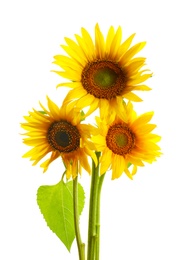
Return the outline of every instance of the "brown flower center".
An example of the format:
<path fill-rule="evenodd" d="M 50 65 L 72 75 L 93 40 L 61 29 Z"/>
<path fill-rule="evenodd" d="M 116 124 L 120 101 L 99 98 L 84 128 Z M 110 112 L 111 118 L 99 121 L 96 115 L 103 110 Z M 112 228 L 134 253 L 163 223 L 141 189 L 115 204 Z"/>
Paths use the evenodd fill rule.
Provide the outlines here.
<path fill-rule="evenodd" d="M 70 123 L 66 121 L 57 121 L 59 122 L 55 122 L 49 127 L 47 135 L 47 139 L 52 148 L 60 152 L 69 153 L 73 151 L 74 151 L 80 147 L 80 134 L 77 128 Z"/>
<path fill-rule="evenodd" d="M 118 95 L 120 95 L 123 90 L 126 86 L 126 76 L 124 72 L 120 67 L 119 64 L 108 60 L 97 60 L 93 62 L 89 62 L 83 70 L 82 75 L 81 81 L 84 88 L 88 93 L 96 97 L 97 98 L 107 99 L 109 100 L 116 97 Z"/>
<path fill-rule="evenodd" d="M 107 146 L 112 152 L 116 154 L 123 155 L 128 154 L 133 148 L 135 144 L 135 137 L 133 133 L 131 131 L 127 124 L 123 124 L 121 123 L 110 126 L 110 127 L 106 136 L 106 142 Z"/>

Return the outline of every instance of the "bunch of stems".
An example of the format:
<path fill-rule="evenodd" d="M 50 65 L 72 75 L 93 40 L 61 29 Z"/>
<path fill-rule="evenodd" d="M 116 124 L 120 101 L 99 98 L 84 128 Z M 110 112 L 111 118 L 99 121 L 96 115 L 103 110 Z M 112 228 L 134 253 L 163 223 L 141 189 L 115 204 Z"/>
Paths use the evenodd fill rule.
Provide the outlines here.
<path fill-rule="evenodd" d="M 101 191 L 103 182 L 105 175 L 105 174 L 99 176 L 99 163 L 96 167 L 94 161 L 92 161 L 92 171 L 90 191 L 89 213 L 88 228 L 88 234 L 87 253 L 87 257 L 86 259 L 85 252 L 85 245 L 82 241 L 80 231 L 79 225 L 78 202 L 78 178 L 76 177 L 73 182 L 73 186 L 74 214 L 74 220 L 76 239 L 78 250 L 79 256 L 79 260 L 99 260 L 100 258 L 100 203 Z M 99 162 L 100 152 L 96 152 L 96 154 L 98 161 Z"/>

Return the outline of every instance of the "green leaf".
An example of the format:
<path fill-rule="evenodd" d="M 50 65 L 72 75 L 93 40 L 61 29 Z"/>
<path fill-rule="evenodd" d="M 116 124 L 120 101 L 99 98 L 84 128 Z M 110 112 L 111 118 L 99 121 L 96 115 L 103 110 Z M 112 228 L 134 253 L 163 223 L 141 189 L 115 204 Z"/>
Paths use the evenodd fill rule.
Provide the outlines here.
<path fill-rule="evenodd" d="M 64 244 L 69 251 L 70 251 L 71 246 L 75 237 L 74 223 L 73 202 L 73 181 L 68 181 L 70 182 L 65 183 L 61 180 L 58 184 L 50 186 L 40 186 L 37 192 L 37 202 L 41 212 L 43 215 L 46 222 L 49 227 L 58 237 Z M 84 191 L 81 185 L 78 183 L 78 210 L 80 216 L 84 207 L 85 197 Z"/>

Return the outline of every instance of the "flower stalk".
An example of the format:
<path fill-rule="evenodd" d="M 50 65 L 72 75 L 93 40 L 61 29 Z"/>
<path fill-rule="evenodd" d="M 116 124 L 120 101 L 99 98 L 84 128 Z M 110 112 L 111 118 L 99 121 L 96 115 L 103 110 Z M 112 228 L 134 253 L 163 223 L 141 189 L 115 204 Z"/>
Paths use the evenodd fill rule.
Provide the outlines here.
<path fill-rule="evenodd" d="M 104 181 L 105 173 L 103 175 L 99 177 L 98 189 L 97 198 L 97 209 L 96 226 L 96 234 L 97 232 L 96 237 L 97 237 L 96 240 L 96 256 L 95 260 L 99 260 L 100 258 L 100 206 L 101 192 L 103 181 Z"/>
<path fill-rule="evenodd" d="M 85 260 L 85 244 L 83 243 L 82 242 L 80 231 L 79 224 L 79 220 L 78 203 L 78 177 L 76 176 L 73 181 L 73 200 L 74 218 L 74 223 L 76 239 L 78 250 L 79 256 L 79 260 Z"/>
<path fill-rule="evenodd" d="M 98 187 L 99 189 L 99 178 L 100 180 L 99 173 L 99 163 L 96 167 L 94 162 L 93 160 L 92 165 L 92 174 L 91 178 L 90 195 L 89 212 L 88 231 L 88 243 L 87 260 L 94 260 L 96 259 L 96 255 L 99 255 L 99 237 L 98 224 L 100 212 L 99 207 L 98 209 L 99 192 Z M 99 162 L 100 153 L 101 152 L 96 152 L 96 154 L 98 162 Z"/>

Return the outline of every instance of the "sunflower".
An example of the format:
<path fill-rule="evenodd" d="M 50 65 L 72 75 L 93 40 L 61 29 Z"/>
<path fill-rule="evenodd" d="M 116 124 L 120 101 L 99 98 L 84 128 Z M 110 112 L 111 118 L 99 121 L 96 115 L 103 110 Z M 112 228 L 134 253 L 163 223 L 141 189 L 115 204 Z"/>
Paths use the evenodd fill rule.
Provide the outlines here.
<path fill-rule="evenodd" d="M 67 56 L 61 55 L 56 55 L 54 63 L 61 67 L 63 71 L 55 71 L 55 72 L 70 81 L 59 84 L 57 86 L 66 86 L 72 88 L 67 95 L 64 102 L 65 103 L 72 101 L 79 109 L 83 109 L 85 107 L 89 107 L 88 115 L 94 111 L 99 107 L 101 112 L 109 111 L 110 109 L 115 110 L 120 108 L 122 98 L 132 101 L 143 101 L 132 91 L 141 90 L 150 90 L 150 88 L 142 83 L 152 76 L 148 69 L 142 69 L 145 64 L 145 58 L 141 57 L 134 57 L 145 45 L 145 42 L 136 43 L 132 48 L 131 44 L 135 34 L 133 34 L 122 43 L 122 31 L 121 26 L 116 30 L 111 26 L 105 39 L 97 23 L 95 27 L 95 43 L 92 39 L 88 32 L 83 27 L 81 30 L 81 36 L 75 34 L 76 42 L 68 38 L 65 39 L 67 45 L 61 45 L 67 54 Z"/>
<path fill-rule="evenodd" d="M 41 103 L 40 105 L 43 111 L 38 111 L 34 109 L 29 115 L 24 117 L 27 122 L 21 124 L 21 127 L 26 130 L 25 136 L 28 136 L 22 141 L 27 145 L 34 147 L 22 156 L 25 158 L 29 157 L 31 161 L 34 161 L 33 165 L 35 165 L 49 153 L 50 157 L 40 165 L 46 171 L 51 162 L 52 162 L 60 156 L 62 159 L 66 168 L 66 174 L 67 178 L 74 177 L 79 173 L 81 173 L 82 166 L 86 171 L 90 173 L 90 168 L 87 157 L 88 155 L 92 157 L 95 162 L 97 163 L 95 155 L 92 151 L 92 144 L 89 140 L 90 134 L 90 126 L 79 123 L 83 120 L 82 115 L 79 111 L 72 110 L 69 106 L 63 106 L 60 108 L 52 101 L 47 96 L 48 106 L 47 110 Z"/>
<path fill-rule="evenodd" d="M 160 136 L 159 136 L 150 132 L 157 126 L 154 124 L 150 124 L 149 122 L 153 116 L 153 112 L 148 112 L 138 117 L 136 113 L 133 109 L 131 102 L 127 102 L 129 103 L 124 107 L 125 111 L 124 121 L 117 115 L 113 114 L 108 117 L 101 119 L 100 117 L 96 117 L 96 120 L 98 128 L 93 128 L 93 135 L 92 139 L 97 150 L 102 152 L 100 160 L 101 167 L 100 174 L 105 173 L 108 169 L 112 168 L 112 179 L 119 178 L 124 171 L 128 177 L 132 179 L 137 170 L 137 166 L 144 166 L 144 162 L 152 163 L 155 159 L 161 155 L 160 148 L 156 143 L 160 140 Z M 130 167 L 132 169 L 130 172 Z"/>

